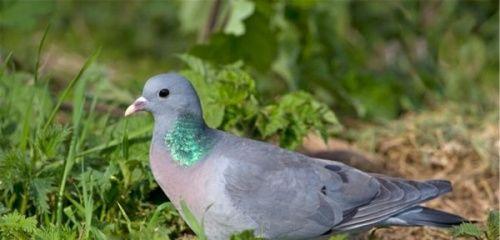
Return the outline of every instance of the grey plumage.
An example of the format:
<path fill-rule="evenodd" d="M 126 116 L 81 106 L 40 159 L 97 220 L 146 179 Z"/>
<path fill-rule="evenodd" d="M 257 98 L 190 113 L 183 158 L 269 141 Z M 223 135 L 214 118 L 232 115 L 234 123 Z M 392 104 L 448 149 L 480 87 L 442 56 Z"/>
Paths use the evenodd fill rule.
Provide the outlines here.
<path fill-rule="evenodd" d="M 449 227 L 460 224 L 467 221 L 467 220 L 459 216 L 433 209 L 420 206 L 416 206 L 407 210 L 384 221 L 381 225 L 389 225 L 412 226 L 422 226 L 445 227 Z"/>
<path fill-rule="evenodd" d="M 266 143 L 238 137 L 206 126 L 203 120 L 201 108 L 196 93 L 188 81 L 179 75 L 171 73 L 155 76 L 146 83 L 143 96 L 127 109 L 127 115 L 136 111 L 145 110 L 153 112 L 155 123 L 150 155 L 151 167 L 156 180 L 178 209 L 181 201 L 185 201 L 199 221 L 203 220 L 207 236 L 211 239 L 226 239 L 233 233 L 253 228 L 257 235 L 272 239 L 308 239 L 319 238 L 338 232 L 360 231 L 378 226 L 395 225 L 411 226 L 416 225 L 446 227 L 466 221 L 458 216 L 419 206 L 419 204 L 451 191 L 451 185 L 448 181 L 434 180 L 420 182 L 389 177 L 378 174 L 366 173 L 341 163 L 313 158 Z M 178 137 L 165 143 L 165 136 L 178 136 L 180 132 L 185 135 L 192 133 L 199 137 Z M 162 89 L 169 89 L 170 97 L 159 97 L 158 93 Z M 179 124 L 183 121 L 198 122 L 200 124 Z M 191 126 L 199 126 L 194 132 Z"/>

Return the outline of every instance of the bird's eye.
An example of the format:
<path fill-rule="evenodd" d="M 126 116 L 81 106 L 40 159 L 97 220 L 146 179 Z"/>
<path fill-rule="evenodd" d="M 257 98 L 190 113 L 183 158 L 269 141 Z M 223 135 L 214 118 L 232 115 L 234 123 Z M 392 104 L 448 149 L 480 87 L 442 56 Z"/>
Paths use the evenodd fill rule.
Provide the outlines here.
<path fill-rule="evenodd" d="M 162 98 L 166 98 L 169 94 L 169 90 L 167 89 L 163 89 L 159 91 L 158 96 Z"/>

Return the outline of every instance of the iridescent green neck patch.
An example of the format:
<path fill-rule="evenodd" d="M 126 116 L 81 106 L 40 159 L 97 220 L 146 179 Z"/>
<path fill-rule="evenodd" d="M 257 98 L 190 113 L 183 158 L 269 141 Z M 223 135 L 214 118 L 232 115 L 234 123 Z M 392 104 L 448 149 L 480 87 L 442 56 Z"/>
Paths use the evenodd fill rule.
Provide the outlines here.
<path fill-rule="evenodd" d="M 205 125 L 202 119 L 191 114 L 182 114 L 176 121 L 172 129 L 168 132 L 166 134 L 164 138 L 166 146 L 170 149 L 172 159 L 182 166 L 190 166 L 196 163 L 200 160 L 210 151 L 214 144 L 215 140 L 213 135 Z"/>

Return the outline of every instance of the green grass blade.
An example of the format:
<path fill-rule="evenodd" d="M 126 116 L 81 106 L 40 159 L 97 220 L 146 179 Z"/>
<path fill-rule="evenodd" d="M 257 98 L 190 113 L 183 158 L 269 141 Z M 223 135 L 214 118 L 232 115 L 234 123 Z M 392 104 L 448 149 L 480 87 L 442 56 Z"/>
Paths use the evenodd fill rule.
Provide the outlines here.
<path fill-rule="evenodd" d="M 124 128 L 122 140 L 122 146 L 121 144 L 122 152 L 123 159 L 128 160 L 129 156 L 129 141 L 127 125 L 128 127 L 128 121 L 129 120 L 125 119 L 125 122 L 123 126 Z"/>
<path fill-rule="evenodd" d="M 123 143 L 123 136 L 122 138 L 116 139 L 113 140 L 106 143 L 107 144 L 102 144 L 92 148 L 83 151 L 77 154 L 77 157 L 81 157 L 89 154 L 101 151 L 112 148 L 118 146 Z M 153 125 L 149 124 L 141 128 L 127 134 L 127 138 L 129 142 L 142 137 L 144 134 L 149 133 L 152 131 Z"/>
<path fill-rule="evenodd" d="M 29 137 L 30 124 L 32 120 L 32 114 L 33 104 L 29 104 L 26 110 L 22 124 L 22 130 L 20 140 L 20 147 L 23 154 L 25 153 L 27 144 Z M 34 69 L 34 80 L 33 93 L 29 102 L 33 103 L 36 91 L 39 75 L 39 67 L 41 56 L 42 50 L 50 28 L 50 23 L 46 28 L 38 46 L 36 62 Z M 9 54 L 8 59 L 10 59 L 11 54 Z M 7 65 L 7 60 L 6 63 Z"/>
<path fill-rule="evenodd" d="M 49 31 L 51 26 L 50 23 L 49 23 L 45 29 L 43 36 L 38 47 L 36 63 L 35 62 L 34 75 L 34 85 L 36 86 L 37 82 L 38 84 L 39 74 L 39 68 L 42 50 Z"/>
<path fill-rule="evenodd" d="M 117 202 L 117 204 L 119 208 L 127 223 L 127 228 L 130 234 L 131 232 L 132 234 L 133 230 L 131 226 L 131 222 L 128 216 L 119 202 Z"/>
<path fill-rule="evenodd" d="M 68 218 L 74 225 L 79 226 L 79 222 L 76 220 L 75 215 L 71 207 L 72 206 L 69 206 L 64 209 L 64 212 Z"/>
<path fill-rule="evenodd" d="M 34 97 L 34 92 L 31 98 L 30 101 L 32 104 L 29 104 L 24 114 L 24 117 L 22 121 L 22 129 L 20 137 L 19 144 L 21 151 L 23 155 L 26 154 L 26 150 L 30 134 L 30 129 L 32 122 L 32 117 L 33 101 Z M 35 89 L 32 91 L 35 92 Z"/>
<path fill-rule="evenodd" d="M 166 209 L 175 210 L 175 208 L 171 202 L 166 202 L 158 206 L 152 216 L 147 225 L 148 228 L 152 229 L 156 227 L 158 222 L 158 218 L 162 211 Z"/>
<path fill-rule="evenodd" d="M 199 222 L 190 210 L 187 205 L 185 201 L 181 201 L 181 208 L 186 221 L 198 238 L 200 240 L 206 240 L 207 238 L 204 231 L 202 223 Z"/>
<path fill-rule="evenodd" d="M 19 142 L 20 149 L 22 153 L 26 158 L 27 154 L 27 147 L 30 137 L 30 132 L 31 128 L 33 107 L 35 98 L 37 91 L 37 84 L 39 75 L 38 73 L 40 60 L 42 51 L 50 26 L 50 23 L 46 28 L 43 36 L 39 44 L 36 62 L 34 70 L 34 84 L 32 88 L 32 94 L 30 97 L 29 104 L 24 115 L 22 122 L 22 128 L 20 137 Z M 20 209 L 20 213 L 24 214 L 28 204 L 28 188 L 29 188 L 26 184 L 24 187 L 24 192 Z M 31 176 L 32 170 L 36 156 L 31 156 L 32 163 L 29 168 L 29 176 Z"/>
<path fill-rule="evenodd" d="M 93 238 L 91 239 L 102 240 L 107 240 L 108 238 L 101 230 L 95 227 L 93 227 L 92 226 L 91 231 L 93 234 Z"/>
<path fill-rule="evenodd" d="M 65 194 L 65 198 L 70 202 L 71 202 L 72 206 L 75 207 L 76 210 L 80 213 L 85 213 L 85 207 L 78 201 L 72 198 L 72 196 L 68 194 Z M 67 208 L 66 206 L 65 210 Z M 78 193 L 79 195 L 79 192 Z"/>
<path fill-rule="evenodd" d="M 83 192 L 84 211 L 85 221 L 85 228 L 84 237 L 86 240 L 89 236 L 92 224 L 92 216 L 94 205 L 92 196 L 93 194 L 93 179 L 91 174 L 88 174 L 88 179 L 86 178 L 81 181 Z"/>
<path fill-rule="evenodd" d="M 60 226 L 62 219 L 63 201 L 66 184 L 67 177 L 75 162 L 75 154 L 79 145 L 78 141 L 80 138 L 80 123 L 83 115 L 83 111 L 85 99 L 84 93 L 85 89 L 85 80 L 84 80 L 78 84 L 75 90 L 75 93 L 73 101 L 73 106 L 74 108 L 72 118 L 72 127 L 73 131 L 69 149 L 64 165 L 64 170 L 61 181 L 58 196 L 57 208 L 56 223 L 57 226 Z M 72 81 L 74 86 L 76 84 L 77 80 L 81 78 L 81 75 L 86 68 L 87 64 L 93 61 L 87 61 L 86 66 L 84 66 L 78 75 L 75 81 Z M 70 87 L 66 87 L 65 93 L 69 92 Z M 58 104 L 60 104 L 65 97 L 61 97 Z M 89 59 L 92 59 L 97 55 L 93 54 L 95 55 Z"/>
<path fill-rule="evenodd" d="M 0 76 L 3 76 L 8 67 L 8 63 L 9 63 L 11 59 L 13 54 L 12 51 L 10 51 L 5 58 L 4 63 L 2 65 L 0 69 Z"/>
<path fill-rule="evenodd" d="M 51 112 L 43 128 L 45 131 L 47 128 L 52 122 L 57 112 L 62 104 L 62 103 L 76 83 L 80 80 L 83 74 L 87 69 L 96 59 L 100 52 L 100 49 L 99 49 L 91 55 L 91 57 L 87 59 L 83 66 L 78 73 L 75 78 L 70 81 L 70 82 L 63 91 L 58 100 L 55 106 Z"/>
<path fill-rule="evenodd" d="M 83 125 L 80 138 L 78 142 L 79 142 L 79 144 L 76 149 L 79 149 L 83 146 L 81 146 L 85 141 L 89 131 L 89 129 L 92 123 L 95 119 L 94 118 L 94 114 L 95 108 L 97 104 L 98 99 L 97 95 L 99 94 L 97 94 L 93 97 L 88 114 L 83 124 Z"/>

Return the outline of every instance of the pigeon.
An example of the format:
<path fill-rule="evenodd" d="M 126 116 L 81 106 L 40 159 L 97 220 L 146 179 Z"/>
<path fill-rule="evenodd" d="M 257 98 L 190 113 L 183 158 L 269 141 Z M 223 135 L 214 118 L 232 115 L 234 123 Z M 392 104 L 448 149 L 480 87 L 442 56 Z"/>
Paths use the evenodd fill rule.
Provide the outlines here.
<path fill-rule="evenodd" d="M 192 84 L 184 77 L 176 73 L 167 73 L 154 76 L 146 82 L 141 96 L 126 109 L 125 116 L 141 111 L 148 111 L 153 115 L 154 125 L 149 155 L 151 169 L 155 179 L 163 191 L 185 219 L 184 204 L 203 227 L 206 237 L 211 240 L 229 240 L 231 235 L 247 230 L 253 231 L 255 235 L 267 239 L 324 239 L 334 234 L 365 231 L 375 227 L 394 226 L 417 226 L 450 227 L 468 221 L 462 217 L 419 205 L 452 190 L 451 183 L 445 180 L 416 181 L 364 172 L 339 162 L 311 157 L 264 142 L 241 137 L 210 127 L 205 123 L 199 98 Z"/>

